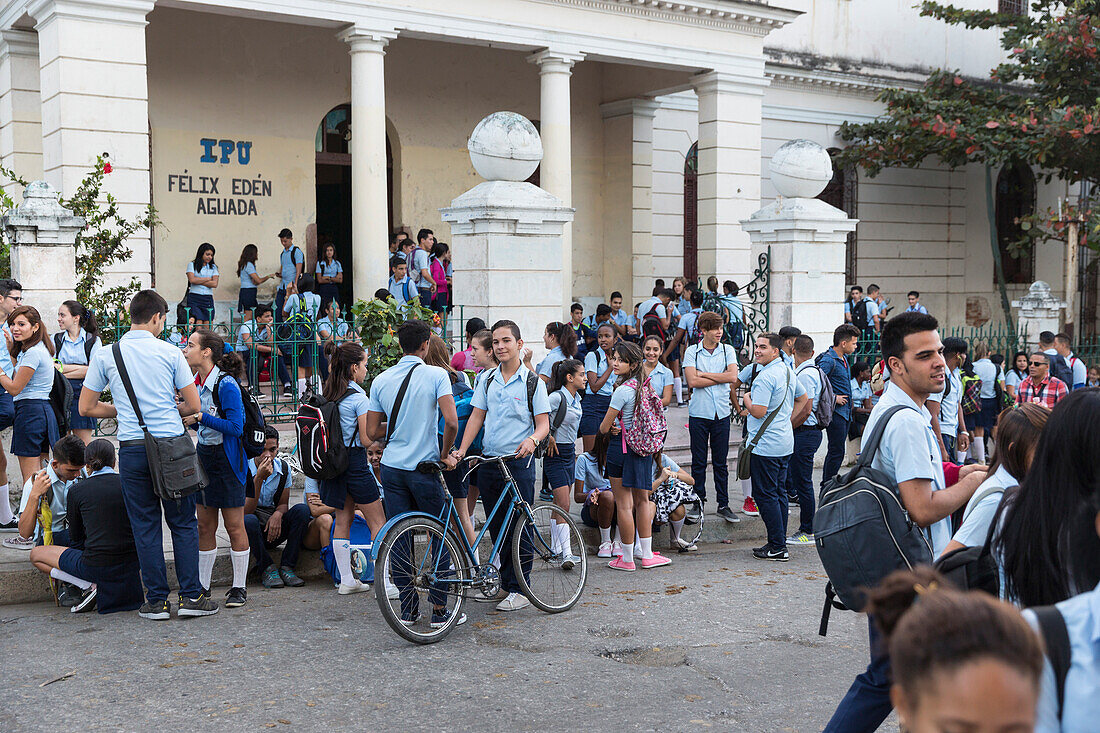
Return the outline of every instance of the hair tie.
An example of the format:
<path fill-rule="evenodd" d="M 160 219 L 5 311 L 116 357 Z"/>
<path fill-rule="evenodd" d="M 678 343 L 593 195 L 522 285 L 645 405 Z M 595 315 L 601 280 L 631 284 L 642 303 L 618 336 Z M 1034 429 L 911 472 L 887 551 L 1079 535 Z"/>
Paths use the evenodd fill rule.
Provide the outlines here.
<path fill-rule="evenodd" d="M 913 588 L 919 597 L 930 594 L 939 588 L 937 581 L 931 581 L 927 587 L 919 583 L 915 584 Z"/>
<path fill-rule="evenodd" d="M 223 342 L 223 354 L 229 354 L 234 350 L 232 346 L 227 342 Z"/>

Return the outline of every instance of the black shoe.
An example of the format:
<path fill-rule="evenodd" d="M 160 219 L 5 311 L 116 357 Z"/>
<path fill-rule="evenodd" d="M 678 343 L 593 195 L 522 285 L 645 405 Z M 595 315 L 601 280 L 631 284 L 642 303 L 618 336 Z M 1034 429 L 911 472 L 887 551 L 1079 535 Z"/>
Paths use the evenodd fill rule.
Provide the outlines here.
<path fill-rule="evenodd" d="M 753 553 L 755 558 L 783 562 L 789 561 L 789 554 L 786 548 L 776 550 L 767 545 L 760 548 L 754 548 Z"/>
<path fill-rule="evenodd" d="M 717 515 L 729 523 L 738 523 L 742 520 L 727 506 L 718 507 Z"/>
<path fill-rule="evenodd" d="M 71 608 L 77 605 L 82 600 L 82 591 L 77 587 L 67 582 L 60 582 L 57 597 L 60 607 Z"/>
<path fill-rule="evenodd" d="M 177 614 L 180 617 L 195 617 L 212 615 L 217 613 L 219 609 L 219 605 L 210 599 L 208 595 L 204 593 L 196 598 L 190 599 L 181 599 L 180 605 Z"/>
<path fill-rule="evenodd" d="M 171 607 L 166 599 L 161 601 L 151 601 L 147 602 L 140 607 L 138 613 L 141 618 L 152 620 L 168 620 L 171 615 Z"/>
<path fill-rule="evenodd" d="M 789 505 L 799 505 L 799 499 L 797 495 L 788 495 L 788 501 Z"/>
<path fill-rule="evenodd" d="M 97 586 L 93 583 L 88 589 L 83 591 L 80 602 L 70 608 L 70 613 L 80 613 L 94 610 L 96 607 Z"/>
<path fill-rule="evenodd" d="M 232 587 L 226 594 L 225 608 L 236 608 L 245 605 L 247 598 L 247 593 L 245 588 L 241 587 Z"/>
<path fill-rule="evenodd" d="M 292 568 L 285 566 L 281 566 L 278 570 L 279 575 L 286 586 L 291 587 L 301 587 L 305 585 L 305 581 L 298 576 Z"/>
<path fill-rule="evenodd" d="M 0 532 L 9 533 L 18 531 L 18 517 L 14 517 L 10 522 L 4 523 L 0 523 Z M 1 496 L 0 500 L 4 500 Z"/>

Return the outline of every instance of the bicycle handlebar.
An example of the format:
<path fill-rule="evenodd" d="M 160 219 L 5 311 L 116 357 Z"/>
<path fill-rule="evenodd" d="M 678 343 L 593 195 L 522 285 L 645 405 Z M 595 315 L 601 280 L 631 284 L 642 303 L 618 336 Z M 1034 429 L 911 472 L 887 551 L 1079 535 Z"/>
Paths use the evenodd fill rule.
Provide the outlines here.
<path fill-rule="evenodd" d="M 465 457 L 458 463 L 468 463 L 469 469 L 465 475 L 464 479 L 468 477 L 473 470 L 483 463 L 500 463 L 518 458 L 514 452 L 513 454 L 501 456 L 486 456 L 478 455 Z M 448 469 L 443 461 L 424 461 L 417 465 L 417 471 L 424 474 L 437 474 Z"/>

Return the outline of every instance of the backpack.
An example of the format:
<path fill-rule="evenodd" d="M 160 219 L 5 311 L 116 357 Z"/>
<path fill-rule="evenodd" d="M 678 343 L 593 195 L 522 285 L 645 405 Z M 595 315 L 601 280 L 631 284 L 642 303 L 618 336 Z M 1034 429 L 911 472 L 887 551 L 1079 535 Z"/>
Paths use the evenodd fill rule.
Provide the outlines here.
<path fill-rule="evenodd" d="M 355 391 L 349 388 L 337 401 L 327 401 L 322 394 L 312 394 L 300 405 L 295 422 L 302 471 L 306 476 L 318 480 L 331 480 L 347 470 L 348 460 L 348 450 L 342 433 L 338 405 Z"/>
<path fill-rule="evenodd" d="M 823 430 L 831 424 L 835 405 L 835 392 L 830 381 L 821 368 L 816 363 L 808 365 L 817 370 L 821 384 L 821 390 L 817 406 L 813 411 L 816 421 L 816 427 Z"/>
<path fill-rule="evenodd" d="M 852 324 L 861 330 L 867 329 L 870 324 L 870 320 L 867 314 L 868 304 L 868 300 L 863 300 L 850 307 L 850 312 Z"/>
<path fill-rule="evenodd" d="M 637 391 L 632 426 L 623 430 L 623 441 L 638 456 L 651 456 L 662 450 L 667 433 L 667 424 L 662 401 L 651 386 L 650 378 L 646 378 Z M 638 387 L 637 379 L 630 379 L 622 385 Z"/>
<path fill-rule="evenodd" d="M 452 388 L 458 419 L 458 430 L 454 442 L 456 447 L 461 445 L 467 423 L 473 409 L 471 403 L 475 391 L 461 380 L 452 384 Z M 469 447 L 469 454 L 476 455 L 481 454 L 484 434 L 484 426 Z M 442 441 L 445 424 L 444 418 L 440 416 L 438 427 L 439 440 Z"/>
<path fill-rule="evenodd" d="M 535 416 L 533 404 L 534 395 L 540 380 L 537 376 L 529 372 L 526 381 L 526 385 L 528 408 L 532 418 L 532 424 Z M 549 432 L 547 437 L 538 443 L 533 454 L 535 458 L 540 459 L 546 456 L 549 443 Z M 499 367 L 486 376 L 486 395 L 488 395 L 488 390 L 494 378 L 499 372 Z"/>
<path fill-rule="evenodd" d="M 247 458 L 257 458 L 264 450 L 266 439 L 264 430 L 266 423 L 256 395 L 248 390 L 240 388 L 245 417 L 244 428 L 241 438 L 242 445 Z M 215 383 L 212 395 L 218 417 L 225 419 L 220 402 L 220 386 L 223 379 L 236 379 L 229 374 L 221 373 Z"/>
<path fill-rule="evenodd" d="M 980 393 L 982 382 L 979 377 L 972 375 L 964 375 L 961 380 L 963 387 L 963 394 L 961 400 L 961 405 L 964 415 L 968 415 L 975 414 L 981 411 L 981 402 Z"/>
<path fill-rule="evenodd" d="M 53 382 L 49 396 L 49 401 L 55 415 L 60 435 L 64 436 L 70 431 L 71 410 L 74 397 L 72 385 L 59 368 L 54 368 Z"/>
<path fill-rule="evenodd" d="M 690 330 L 687 333 L 687 345 L 696 345 L 702 342 L 703 337 L 703 333 L 698 327 L 698 314 L 696 314 L 697 317 L 692 321 Z"/>
<path fill-rule="evenodd" d="M 86 360 L 90 364 L 91 353 L 95 345 L 95 337 L 91 335 L 87 335 L 84 341 L 84 349 Z M 65 333 L 61 332 L 56 332 L 53 337 L 55 349 L 55 354 L 59 357 Z"/>
<path fill-rule="evenodd" d="M 985 542 L 980 546 L 960 548 L 943 555 L 934 564 L 934 568 L 961 590 L 983 590 L 995 597 L 999 597 L 1000 587 L 1000 578 L 996 562 L 991 553 L 991 543 L 997 523 L 996 519 L 991 523 Z M 993 486 L 977 493 L 973 501 L 974 508 L 988 496 L 1005 493 L 1006 489 L 999 486 Z M 963 514 L 963 523 L 970 513 Z"/>
<path fill-rule="evenodd" d="M 1050 375 L 1059 379 L 1066 384 L 1067 389 L 1072 389 L 1073 383 L 1072 367 L 1067 361 L 1065 357 L 1057 355 L 1048 355 L 1050 366 Z"/>
<path fill-rule="evenodd" d="M 666 331 L 660 321 L 660 317 L 656 315 L 655 310 L 660 303 L 660 301 L 652 306 L 648 312 L 642 316 L 642 333 L 643 337 L 653 335 L 659 337 L 664 342 L 667 337 Z"/>
<path fill-rule="evenodd" d="M 995 379 L 995 395 L 1000 410 L 1006 409 L 1012 406 L 1015 402 L 1013 398 L 1007 391 L 1002 384 L 1003 375 L 1003 371 L 998 365 L 998 370 Z"/>
<path fill-rule="evenodd" d="M 828 478 L 822 489 L 820 505 L 814 519 L 816 548 L 829 580 L 819 634 L 825 636 L 830 609 L 838 606 L 833 599 L 837 597 L 846 609 L 861 611 L 866 605 L 865 590 L 873 587 L 893 571 L 932 564 L 933 551 L 925 532 L 911 520 L 903 505 L 897 484 L 891 477 L 871 466 L 889 420 L 906 406 L 898 405 L 888 409 L 877 422 L 865 443 L 856 465 L 847 473 Z"/>
<path fill-rule="evenodd" d="M 1064 616 L 1054 604 L 1049 606 L 1035 607 L 1030 609 L 1035 615 L 1040 634 L 1043 639 L 1047 657 L 1051 664 L 1055 679 L 1057 706 L 1057 718 L 1060 722 L 1063 716 L 1066 678 L 1071 665 L 1072 649 Z"/>

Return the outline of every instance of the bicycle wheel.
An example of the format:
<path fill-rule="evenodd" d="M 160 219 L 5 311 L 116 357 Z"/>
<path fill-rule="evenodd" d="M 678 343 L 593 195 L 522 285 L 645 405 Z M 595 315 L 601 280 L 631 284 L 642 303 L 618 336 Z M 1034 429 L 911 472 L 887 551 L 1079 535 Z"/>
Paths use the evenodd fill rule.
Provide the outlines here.
<path fill-rule="evenodd" d="M 587 553 L 583 539 L 570 516 L 556 504 L 544 504 L 530 508 L 530 516 L 522 512 L 516 521 L 512 548 L 513 568 L 523 568 L 523 572 L 516 573 L 517 580 L 531 603 L 544 612 L 557 613 L 570 609 L 579 599 L 583 591 L 587 575 Z M 574 564 L 563 563 L 563 553 L 554 540 L 554 525 L 563 526 L 573 555 L 580 560 Z"/>
<path fill-rule="evenodd" d="M 418 644 L 433 643 L 445 638 L 461 619 L 465 592 L 470 574 L 467 556 L 452 532 L 446 532 L 438 520 L 422 517 L 410 517 L 400 521 L 383 537 L 376 563 L 375 591 L 378 604 L 385 620 L 401 637 Z M 397 598 L 390 598 L 384 581 L 386 570 L 398 591 Z"/>

